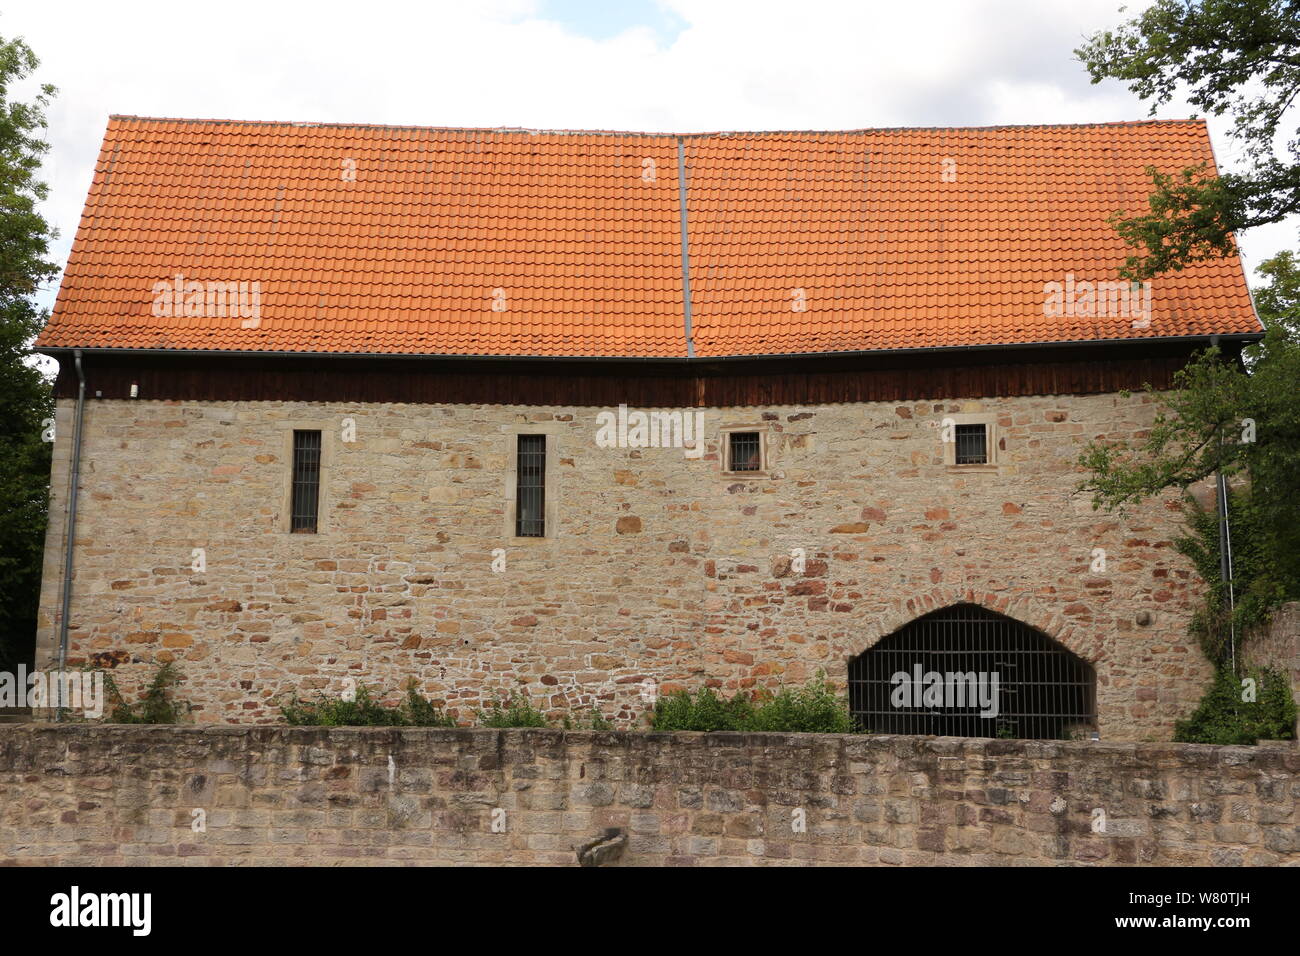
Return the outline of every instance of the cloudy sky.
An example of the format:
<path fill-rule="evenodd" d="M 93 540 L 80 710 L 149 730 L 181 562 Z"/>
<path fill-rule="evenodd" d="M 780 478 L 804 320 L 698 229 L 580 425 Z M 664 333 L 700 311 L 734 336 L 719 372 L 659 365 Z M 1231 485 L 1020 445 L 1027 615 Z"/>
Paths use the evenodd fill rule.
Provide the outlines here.
<path fill-rule="evenodd" d="M 1144 5 L 1136 1 L 1121 15 L 1121 0 L 512 0 L 315 0 L 304 2 L 224 0 L 216 5 L 177 2 L 9 0 L 0 14 L 0 36 L 23 36 L 43 61 L 39 79 L 60 88 L 51 112 L 48 215 L 63 234 L 54 252 L 64 261 L 78 221 L 108 114 L 445 126 L 617 129 L 671 132 L 1096 122 L 1146 118 L 1148 107 L 1116 82 L 1093 86 L 1071 51 L 1095 30 L 1114 26 Z M 1241 236 L 1248 271 L 1280 248 L 1300 246 L 1300 224 L 1290 222 Z M 1231 168 L 1237 152 L 1222 121 L 1210 122 L 1220 168 Z M 1190 108 L 1175 102 L 1156 115 L 1173 119 L 1192 115 Z"/>

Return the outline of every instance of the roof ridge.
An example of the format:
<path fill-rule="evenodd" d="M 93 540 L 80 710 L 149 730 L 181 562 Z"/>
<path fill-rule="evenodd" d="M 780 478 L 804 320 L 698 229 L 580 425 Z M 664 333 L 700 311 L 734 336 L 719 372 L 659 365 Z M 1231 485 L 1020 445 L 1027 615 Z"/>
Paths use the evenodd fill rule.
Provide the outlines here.
<path fill-rule="evenodd" d="M 149 123 L 194 124 L 342 129 L 414 130 L 436 132 L 463 132 L 544 135 L 587 135 L 695 138 L 760 135 L 846 135 L 894 132 L 937 132 L 1107 128 L 1133 126 L 1205 126 L 1206 120 L 1200 117 L 1103 121 L 1087 123 L 1021 124 L 1000 124 L 977 126 L 907 126 L 822 129 L 723 130 L 688 132 L 503 126 L 499 127 L 430 126 L 422 125 L 276 120 L 242 120 L 188 117 L 160 117 L 113 113 L 108 120 L 131 120 Z"/>

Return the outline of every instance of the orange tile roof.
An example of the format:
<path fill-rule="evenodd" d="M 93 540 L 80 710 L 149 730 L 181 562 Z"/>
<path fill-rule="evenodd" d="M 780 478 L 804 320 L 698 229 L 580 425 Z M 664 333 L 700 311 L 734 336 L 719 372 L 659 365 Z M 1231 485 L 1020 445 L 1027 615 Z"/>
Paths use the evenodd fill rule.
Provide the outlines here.
<path fill-rule="evenodd" d="M 688 356 L 678 155 L 685 166 L 692 354 L 708 357 L 1197 336 L 1260 332 L 1236 256 L 1154 279 L 1149 324 L 1125 315 L 1047 314 L 1047 283 L 1114 281 L 1127 250 L 1106 221 L 1113 211 L 1145 208 L 1148 164 L 1167 171 L 1214 160 L 1202 121 L 1161 121 L 1072 126 L 698 134 L 694 135 L 381 127 L 112 117 L 55 308 L 37 347 L 350 353 L 669 358 Z M 158 293 L 179 274 L 185 282 L 248 283 L 260 293 L 256 321 Z"/>

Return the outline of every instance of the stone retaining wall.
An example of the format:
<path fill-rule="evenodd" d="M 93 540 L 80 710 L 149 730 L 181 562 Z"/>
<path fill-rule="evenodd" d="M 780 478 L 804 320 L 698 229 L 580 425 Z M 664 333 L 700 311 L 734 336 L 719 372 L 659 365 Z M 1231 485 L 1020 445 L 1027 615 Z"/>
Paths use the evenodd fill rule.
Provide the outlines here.
<path fill-rule="evenodd" d="M 368 864 L 576 864 L 576 849 L 617 828 L 626 839 L 615 865 L 803 864 L 906 865 L 1300 865 L 1300 751 L 1294 747 L 1225 747 L 1183 744 L 1086 743 L 885 736 L 609 733 L 541 730 L 300 728 L 262 726 L 158 727 L 29 724 L 0 727 L 0 862 L 11 864 Z"/>

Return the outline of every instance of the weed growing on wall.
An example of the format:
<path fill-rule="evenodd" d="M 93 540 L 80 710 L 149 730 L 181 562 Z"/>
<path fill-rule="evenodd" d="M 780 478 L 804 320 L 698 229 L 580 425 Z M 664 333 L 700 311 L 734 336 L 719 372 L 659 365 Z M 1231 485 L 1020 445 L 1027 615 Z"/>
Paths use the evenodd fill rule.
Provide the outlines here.
<path fill-rule="evenodd" d="M 351 699 L 321 696 L 312 700 L 302 701 L 295 695 L 279 708 L 287 724 L 302 726 L 379 726 L 456 727 L 455 720 L 418 692 L 412 683 L 401 703 L 392 707 L 385 706 L 374 698 L 369 689 L 361 685 Z"/>
<path fill-rule="evenodd" d="M 488 728 L 525 728 L 530 727 L 543 728 L 548 726 L 545 715 L 531 704 L 525 696 L 513 691 L 508 699 L 494 698 L 488 711 L 476 711 L 480 726 Z"/>
<path fill-rule="evenodd" d="M 188 702 L 175 697 L 175 688 L 183 681 L 183 677 L 173 662 L 165 662 L 158 667 L 139 700 L 129 704 L 120 692 L 111 675 L 105 674 L 105 685 L 107 693 L 113 702 L 108 722 L 121 724 L 178 724 L 190 712 L 191 706 Z"/>
<path fill-rule="evenodd" d="M 587 715 L 574 720 L 566 714 L 562 721 L 562 729 L 569 730 L 612 731 L 616 728 L 612 721 L 605 717 L 594 705 Z"/>
<path fill-rule="evenodd" d="M 847 701 L 837 696 L 826 685 L 821 674 L 802 688 L 783 688 L 774 695 L 767 691 L 754 702 L 742 691 L 727 700 L 707 686 L 694 694 L 681 691 L 662 697 L 657 701 L 651 720 L 652 729 L 659 731 L 742 731 L 808 733 L 851 733 L 854 727 Z"/>

